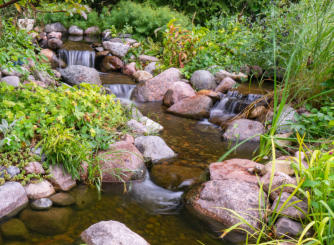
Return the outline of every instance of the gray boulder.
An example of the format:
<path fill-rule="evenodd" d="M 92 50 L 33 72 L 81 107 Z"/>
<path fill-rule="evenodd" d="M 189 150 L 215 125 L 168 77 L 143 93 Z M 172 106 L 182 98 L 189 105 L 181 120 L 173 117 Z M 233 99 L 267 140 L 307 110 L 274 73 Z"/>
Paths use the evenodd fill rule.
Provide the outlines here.
<path fill-rule="evenodd" d="M 209 71 L 203 70 L 198 70 L 193 73 L 190 81 L 193 86 L 198 90 L 204 90 L 202 89 L 211 90 L 209 89 L 213 90 L 215 89 L 217 85 L 215 79 L 215 78 Z"/>
<path fill-rule="evenodd" d="M 7 172 L 10 176 L 12 178 L 19 174 L 20 174 L 20 169 L 18 167 L 14 166 L 10 166 L 6 169 L 7 171 Z"/>
<path fill-rule="evenodd" d="M 271 209 L 274 212 L 278 212 L 280 211 L 280 214 L 296 220 L 303 219 L 305 218 L 305 213 L 306 215 L 308 211 L 308 207 L 307 203 L 301 200 L 294 196 L 286 203 L 284 207 L 281 212 L 280 210 L 285 202 L 286 202 L 290 195 L 289 193 L 285 192 L 283 192 L 281 196 L 282 197 L 277 197 L 272 206 Z"/>
<path fill-rule="evenodd" d="M 67 31 L 67 29 L 59 22 L 55 22 L 57 23 L 48 24 L 45 26 L 44 31 L 48 33 L 51 32 L 59 32 L 66 33 Z"/>
<path fill-rule="evenodd" d="M 101 32 L 100 28 L 96 26 L 91 26 L 93 27 L 89 27 L 85 30 L 84 34 L 85 32 L 85 35 L 92 36 L 96 35 L 100 35 L 101 33 Z"/>
<path fill-rule="evenodd" d="M 127 54 L 129 49 L 130 49 L 130 46 L 126 44 L 115 42 L 106 41 L 102 43 L 105 50 L 109 50 L 112 54 L 121 58 L 122 58 Z"/>
<path fill-rule="evenodd" d="M 78 85 L 82 83 L 88 83 L 92 84 L 101 85 L 102 83 L 98 72 L 96 69 L 84 66 L 78 65 L 73 65 L 61 70 L 60 71 L 60 72 L 64 80 L 71 85 Z"/>
<path fill-rule="evenodd" d="M 165 160 L 173 158 L 176 156 L 175 152 L 170 148 L 168 146 L 163 139 L 157 136 L 142 136 L 135 139 L 135 145 L 138 149 L 143 155 L 145 159 L 152 162 L 153 163 L 157 163 L 163 160 Z"/>
<path fill-rule="evenodd" d="M 22 185 L 16 182 L 8 182 L 1 186 L 0 187 L 0 220 L 6 217 L 10 217 L 14 216 L 25 207 L 28 203 L 28 198 L 26 193 Z"/>
<path fill-rule="evenodd" d="M 47 210 L 51 208 L 53 203 L 52 202 L 49 198 L 43 198 L 35 200 L 30 204 L 30 205 L 32 209 L 37 210 Z"/>
<path fill-rule="evenodd" d="M 279 218 L 274 227 L 275 227 L 275 231 L 278 238 L 279 237 L 284 236 L 289 238 L 293 237 L 297 237 L 303 230 L 303 228 L 301 224 L 288 218 L 282 217 L 283 218 Z"/>
<path fill-rule="evenodd" d="M 69 31 L 69 35 L 78 36 L 82 36 L 84 33 L 84 31 L 80 28 L 77 26 L 73 25 L 69 28 L 68 33 Z"/>
<path fill-rule="evenodd" d="M 154 71 L 156 70 L 156 66 L 157 62 L 152 62 L 150 63 L 145 67 L 144 71 L 145 71 L 153 75 L 154 75 Z"/>
<path fill-rule="evenodd" d="M 229 124 L 224 134 L 223 133 L 223 137 L 225 140 L 238 141 L 242 141 L 251 137 L 254 137 L 248 141 L 253 142 L 259 142 L 260 140 L 260 135 L 265 133 L 265 129 L 261 122 L 244 119 L 238 119 Z M 254 136 L 257 135 L 259 136 Z"/>
<path fill-rule="evenodd" d="M 20 81 L 19 77 L 15 76 L 5 76 L 7 77 L 3 77 L 1 80 L 1 82 L 3 82 L 7 84 L 15 87 L 19 87 L 20 83 Z"/>
<path fill-rule="evenodd" d="M 102 221 L 91 226 L 87 229 L 81 234 L 81 239 L 88 245 L 125 245 L 129 244 L 142 245 L 148 245 L 150 244 L 137 234 L 130 230 L 128 227 L 121 223 L 116 221 Z"/>

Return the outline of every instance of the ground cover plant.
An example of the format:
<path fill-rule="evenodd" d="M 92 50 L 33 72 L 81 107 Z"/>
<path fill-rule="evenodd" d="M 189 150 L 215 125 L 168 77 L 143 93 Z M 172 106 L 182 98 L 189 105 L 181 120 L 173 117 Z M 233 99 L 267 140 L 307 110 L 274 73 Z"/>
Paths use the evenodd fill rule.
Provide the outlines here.
<path fill-rule="evenodd" d="M 96 86 L 81 83 L 80 88 L 74 87 L 62 86 L 56 89 L 44 89 L 32 83 L 17 89 L 9 86 L 4 83 L 0 83 L 0 117 L 8 122 L 11 128 L 5 132 L 2 132 L 1 137 L 3 141 L 1 149 L 2 154 L 9 152 L 13 153 L 18 152 L 27 147 L 41 147 L 43 152 L 47 157 L 47 165 L 62 164 L 65 169 L 76 179 L 80 179 L 81 166 L 84 161 L 89 164 L 90 180 L 92 181 L 96 180 L 97 174 L 94 159 L 96 151 L 107 149 L 110 143 L 118 137 L 117 131 L 124 125 L 126 118 L 121 105 L 115 101 L 113 95 L 101 94 L 101 88 Z"/>

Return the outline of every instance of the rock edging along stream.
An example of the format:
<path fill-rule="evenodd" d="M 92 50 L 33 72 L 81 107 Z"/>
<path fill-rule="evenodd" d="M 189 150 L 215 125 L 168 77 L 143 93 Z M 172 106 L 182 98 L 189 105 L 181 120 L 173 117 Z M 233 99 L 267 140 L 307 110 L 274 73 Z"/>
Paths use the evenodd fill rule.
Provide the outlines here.
<path fill-rule="evenodd" d="M 99 66 L 102 71 L 122 71 L 140 82 L 134 89 L 132 97 L 141 102 L 163 101 L 165 105 L 169 106 L 168 112 L 188 118 L 199 119 L 207 118 L 221 126 L 260 97 L 249 95 L 245 96 L 236 92 L 232 96 L 228 96 L 238 80 L 245 79 L 248 75 L 231 73 L 222 70 L 213 75 L 208 71 L 198 71 L 193 74 L 190 82 L 183 79 L 179 69 L 171 68 L 154 77 L 154 69 L 159 61 L 156 57 L 138 56 L 139 61 L 143 64 L 144 70 L 137 71 L 133 63 L 125 64 L 122 60 L 130 48 L 135 48 L 140 45 L 137 41 L 129 37 L 111 38 L 104 35 L 102 44 L 94 45 L 97 59 L 101 62 L 90 61 L 81 63 L 88 66 Z M 195 186 L 187 194 L 185 198 L 188 209 L 217 231 L 216 227 L 227 228 L 239 222 L 227 209 L 253 216 L 249 221 L 256 226 L 261 225 L 253 220 L 259 212 L 253 210 L 259 208 L 257 199 L 261 190 L 256 182 L 247 180 L 262 175 L 261 182 L 265 188 L 268 184 L 268 174 L 258 173 L 255 169 L 262 168 L 255 163 L 240 159 L 234 159 L 221 163 L 214 163 L 210 165 L 210 180 Z M 76 196 L 70 196 L 59 198 L 59 194 L 68 192 L 76 185 L 75 181 L 58 166 L 51 169 L 53 178 L 49 181 L 45 180 L 39 183 L 31 183 L 24 188 L 15 182 L 10 182 L 0 187 L 0 195 L 4 201 L 0 207 L 0 218 L 9 218 L 15 216 L 28 205 L 28 198 L 32 200 L 41 200 L 31 202 L 31 208 L 39 210 L 50 210 L 41 212 L 27 209 L 20 213 L 19 217 L 29 229 L 46 234 L 57 234 L 65 231 L 72 211 L 67 208 L 51 208 L 50 202 L 56 205 L 65 206 L 73 204 L 73 200 L 79 206 Z M 163 127 L 135 110 L 135 115 L 128 125 L 136 139 L 128 135 L 122 140 L 110 146 L 110 151 L 100 153 L 108 160 L 101 162 L 104 182 L 127 182 L 135 180 L 144 180 L 146 173 L 145 161 L 157 163 L 177 156 L 160 137 L 147 135 L 160 133 Z M 100 78 L 95 68 L 74 64 L 75 59 L 68 59 L 69 53 L 62 51 L 60 57 L 51 51 L 45 50 L 41 52 L 48 54 L 49 62 L 56 67 L 66 68 L 59 71 L 63 79 L 73 84 L 79 84 L 83 82 L 92 82 L 96 84 L 101 84 Z M 249 114 L 255 120 L 243 119 L 229 124 L 223 138 L 233 141 L 263 133 L 265 129 L 261 123 L 270 117 L 270 112 L 266 107 L 269 101 L 254 103 L 254 107 Z M 65 30 L 59 24 L 53 25 L 52 32 L 42 34 L 39 43 L 57 51 L 62 47 L 60 28 L 63 34 Z M 295 184 L 295 180 L 283 172 L 275 171 L 274 185 L 278 187 L 283 184 Z M 229 237 L 233 242 L 240 241 L 245 238 L 245 233 L 232 233 Z M 30 221 L 38 213 L 41 221 L 39 225 Z M 33 172 L 40 169 L 39 163 L 30 163 Z M 262 193 L 263 196 L 270 195 L 272 201 L 277 202 L 278 195 L 272 197 L 272 193 Z M 212 165 L 215 165 L 215 171 L 226 172 L 216 177 Z M 235 193 L 239 193 L 242 200 L 235 199 Z M 292 193 L 291 189 L 285 188 L 283 193 Z M 86 57 L 92 60 L 94 56 L 90 52 Z M 121 153 L 115 162 L 115 151 Z M 218 109 L 222 110 L 221 115 L 216 116 Z M 286 160 L 286 165 L 290 166 L 292 161 Z M 53 229 L 44 230 L 46 224 Z M 100 244 L 93 240 L 87 244 Z M 292 224 L 292 220 L 288 219 L 284 221 Z M 84 170 L 81 177 L 85 178 L 86 174 Z M 261 204 L 261 209 L 265 207 L 266 203 Z M 51 218 L 56 221 L 50 223 Z M 277 226 L 281 228 L 279 220 Z M 213 209 L 218 206 L 222 209 Z M 56 190 L 62 192 L 55 194 Z M 3 234 L 5 238 L 9 234 Z M 78 71 L 73 73 L 74 68 Z M 180 198 L 181 192 L 176 199 Z"/>

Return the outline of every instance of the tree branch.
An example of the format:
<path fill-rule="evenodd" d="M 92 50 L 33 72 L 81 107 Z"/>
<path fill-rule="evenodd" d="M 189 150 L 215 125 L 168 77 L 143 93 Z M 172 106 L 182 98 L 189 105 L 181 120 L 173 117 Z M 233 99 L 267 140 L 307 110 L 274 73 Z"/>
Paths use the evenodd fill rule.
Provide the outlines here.
<path fill-rule="evenodd" d="M 15 3 L 19 1 L 20 0 L 12 0 L 8 2 L 0 5 L 0 9 L 4 8 Z"/>

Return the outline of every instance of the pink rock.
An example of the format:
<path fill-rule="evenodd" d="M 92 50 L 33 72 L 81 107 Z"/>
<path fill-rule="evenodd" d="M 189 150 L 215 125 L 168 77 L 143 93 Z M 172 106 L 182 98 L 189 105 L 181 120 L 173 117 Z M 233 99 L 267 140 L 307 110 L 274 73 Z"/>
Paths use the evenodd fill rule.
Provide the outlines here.
<path fill-rule="evenodd" d="M 50 182 L 46 180 L 43 180 L 43 181 L 36 183 L 31 183 L 25 186 L 24 188 L 26 192 L 28 197 L 31 199 L 38 199 L 48 197 L 55 193 L 55 189 L 54 188 Z"/>
<path fill-rule="evenodd" d="M 171 84 L 168 90 L 164 96 L 163 102 L 166 106 L 170 106 L 186 98 L 195 96 L 196 94 L 194 90 L 189 84 L 184 82 L 179 81 Z"/>
<path fill-rule="evenodd" d="M 222 92 L 222 93 L 226 92 L 231 89 L 236 85 L 236 83 L 232 78 L 228 77 L 227 77 L 225 78 L 224 78 L 216 88 L 215 91 L 218 92 Z"/>
<path fill-rule="evenodd" d="M 43 168 L 41 163 L 37 162 L 29 162 L 25 168 L 24 166 L 24 170 L 25 170 L 27 174 L 34 174 L 32 173 L 39 174 L 44 174 L 45 172 Z"/>
<path fill-rule="evenodd" d="M 221 162 L 219 162 L 211 163 L 209 167 L 210 175 L 210 179 L 213 180 L 217 180 L 232 179 L 245 181 L 251 183 L 257 184 L 258 182 L 258 178 L 256 175 L 252 174 L 248 171 L 251 168 L 261 168 L 264 166 L 263 165 L 247 159 L 232 159 Z"/>
<path fill-rule="evenodd" d="M 124 66 L 124 64 L 122 60 L 116 56 L 105 56 L 103 60 L 102 61 L 101 66 L 101 70 L 105 72 L 107 71 L 114 70 L 118 70 L 123 68 Z"/>
<path fill-rule="evenodd" d="M 118 142 L 111 145 L 110 146 L 109 150 L 100 152 L 98 156 L 102 159 L 100 163 L 103 174 L 103 182 L 126 182 L 132 180 L 143 179 L 145 172 L 145 166 L 143 156 L 130 140 L 122 141 Z"/>
<path fill-rule="evenodd" d="M 51 169 L 51 179 L 50 179 L 56 190 L 68 191 L 74 187 L 75 185 L 76 187 L 76 182 L 72 177 L 70 174 L 64 172 L 64 171 L 58 164 L 57 166 L 53 166 L 49 169 Z"/>
<path fill-rule="evenodd" d="M 136 64 L 137 63 L 133 62 L 132 63 L 125 65 L 123 69 L 123 74 L 130 76 L 134 76 L 133 75 L 136 71 Z"/>

